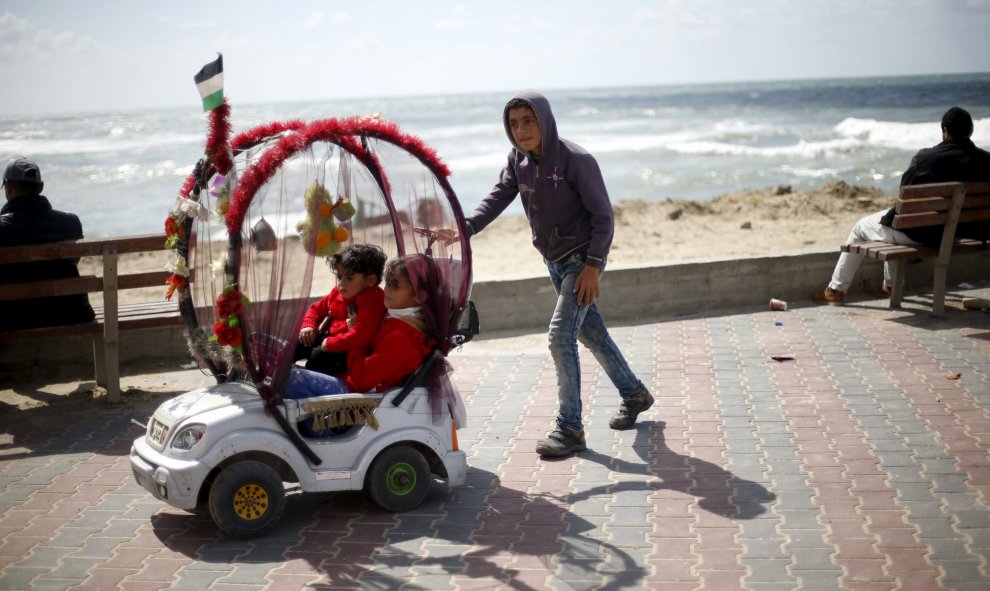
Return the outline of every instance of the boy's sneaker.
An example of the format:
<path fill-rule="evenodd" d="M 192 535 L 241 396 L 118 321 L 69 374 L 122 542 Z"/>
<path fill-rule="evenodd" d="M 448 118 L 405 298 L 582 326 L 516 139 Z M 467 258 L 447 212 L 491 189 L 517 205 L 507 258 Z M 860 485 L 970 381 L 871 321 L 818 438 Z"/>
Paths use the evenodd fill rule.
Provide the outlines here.
<path fill-rule="evenodd" d="M 654 404 L 654 399 L 649 391 L 645 391 L 638 396 L 631 398 L 622 400 L 617 414 L 610 419 L 609 425 L 612 429 L 619 430 L 629 429 L 634 425 L 639 414 L 649 409 Z"/>
<path fill-rule="evenodd" d="M 844 305 L 844 293 L 840 291 L 835 291 L 828 287 L 827 287 L 821 292 L 814 293 L 814 299 L 816 302 L 839 306 Z"/>
<path fill-rule="evenodd" d="M 558 425 L 546 438 L 536 443 L 536 451 L 540 456 L 549 457 L 556 457 L 568 455 L 572 453 L 586 449 L 585 438 L 584 433 L 567 429 Z"/>

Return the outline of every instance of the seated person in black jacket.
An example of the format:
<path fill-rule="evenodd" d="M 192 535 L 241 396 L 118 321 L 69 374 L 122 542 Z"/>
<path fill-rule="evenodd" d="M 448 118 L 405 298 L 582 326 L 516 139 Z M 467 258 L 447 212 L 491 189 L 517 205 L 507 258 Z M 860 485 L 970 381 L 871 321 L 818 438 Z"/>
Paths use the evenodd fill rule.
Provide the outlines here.
<path fill-rule="evenodd" d="M 27 158 L 17 158 L 8 164 L 3 175 L 3 187 L 7 202 L 0 209 L 0 246 L 14 246 L 83 238 L 80 219 L 74 214 L 54 210 L 46 197 L 40 194 L 44 187 L 38 165 Z M 85 293 L 70 295 L 19 300 L 0 301 L 0 331 L 86 322 L 94 320 L 94 312 Z M 9 283 L 78 277 L 77 260 L 48 260 L 0 265 L 0 283 Z"/>
<path fill-rule="evenodd" d="M 901 186 L 949 182 L 990 181 L 990 153 L 977 147 L 971 139 L 974 127 L 971 115 L 962 108 L 952 107 L 945 112 L 941 122 L 942 142 L 932 147 L 920 150 L 913 158 L 901 179 Z M 879 241 L 902 245 L 924 245 L 937 246 L 941 238 L 942 228 L 923 227 L 902 231 L 891 228 L 895 210 L 891 208 L 864 217 L 857 222 L 847 240 L 847 244 Z M 813 295 L 816 301 L 833 305 L 843 305 L 844 297 L 861 265 L 864 255 L 856 253 L 842 253 L 836 266 L 831 280 L 824 290 Z M 956 238 L 973 238 L 987 240 L 990 236 L 990 224 L 983 222 L 971 222 L 957 226 Z M 886 297 L 891 291 L 891 273 L 889 265 L 885 263 L 882 293 Z"/>

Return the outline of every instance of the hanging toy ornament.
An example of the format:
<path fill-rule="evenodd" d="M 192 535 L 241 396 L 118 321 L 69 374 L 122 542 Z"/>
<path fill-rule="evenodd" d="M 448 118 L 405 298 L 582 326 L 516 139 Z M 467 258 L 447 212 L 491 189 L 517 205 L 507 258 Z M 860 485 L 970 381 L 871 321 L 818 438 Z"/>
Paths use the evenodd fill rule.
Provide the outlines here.
<path fill-rule="evenodd" d="M 305 203 L 308 214 L 306 220 L 300 221 L 297 227 L 301 240 L 307 251 L 316 256 L 326 257 L 336 253 L 339 249 L 341 244 L 349 239 L 349 232 L 345 227 L 336 225 L 335 221 L 344 222 L 354 215 L 354 209 L 349 200 L 343 197 L 339 198 L 335 203 L 331 204 L 331 195 L 327 189 L 318 183 L 314 183 L 305 192 Z"/>

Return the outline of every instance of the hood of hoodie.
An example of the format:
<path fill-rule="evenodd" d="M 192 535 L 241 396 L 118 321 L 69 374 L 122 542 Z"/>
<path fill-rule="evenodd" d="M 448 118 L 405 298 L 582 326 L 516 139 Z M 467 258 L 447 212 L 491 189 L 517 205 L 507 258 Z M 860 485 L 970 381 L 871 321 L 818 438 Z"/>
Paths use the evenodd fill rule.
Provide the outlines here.
<path fill-rule="evenodd" d="M 534 90 L 524 90 L 515 95 L 506 105 L 503 112 L 503 123 L 506 134 L 512 146 L 519 152 L 542 162 L 546 160 L 555 160 L 554 153 L 559 144 L 559 140 L 556 122 L 548 100 L 540 93 Z M 509 125 L 509 103 L 516 99 L 522 99 L 531 107 L 538 121 L 542 138 L 542 154 L 538 157 L 527 152 L 516 143 Z"/>

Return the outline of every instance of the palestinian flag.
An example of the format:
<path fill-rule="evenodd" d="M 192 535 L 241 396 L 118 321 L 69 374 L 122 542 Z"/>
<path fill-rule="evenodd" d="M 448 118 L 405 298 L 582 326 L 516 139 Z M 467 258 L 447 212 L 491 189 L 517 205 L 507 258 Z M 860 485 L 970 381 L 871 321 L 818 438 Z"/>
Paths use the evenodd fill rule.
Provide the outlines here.
<path fill-rule="evenodd" d="M 223 71 L 222 54 L 218 54 L 218 58 L 214 61 L 204 66 L 194 77 L 197 87 L 202 98 L 204 111 L 209 111 L 214 109 L 223 104 Z"/>

